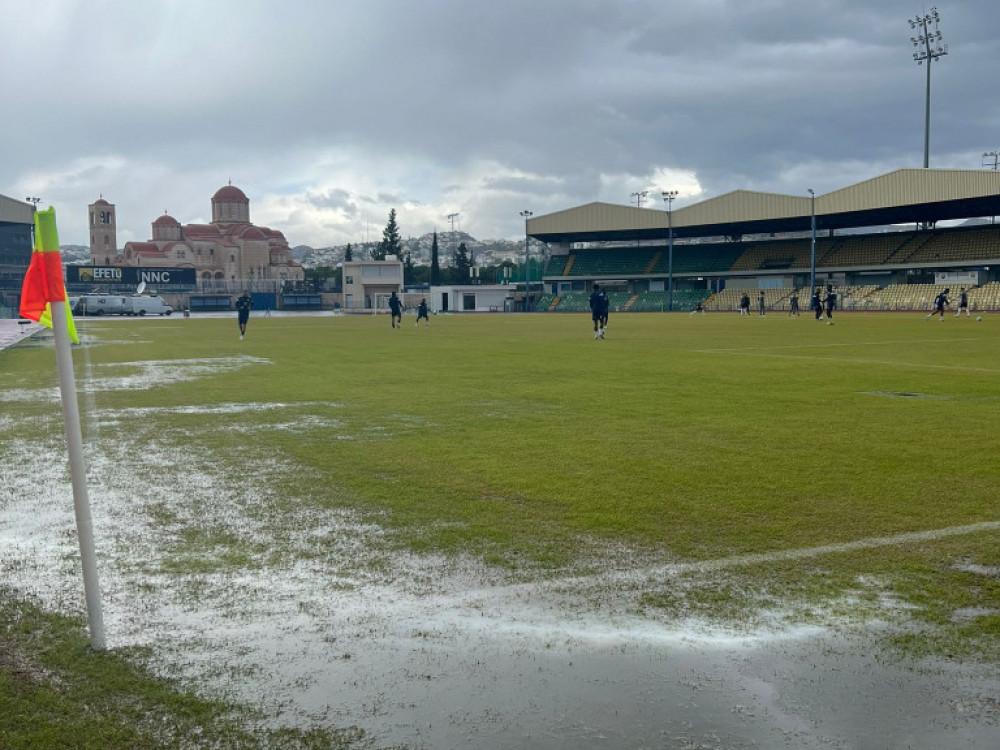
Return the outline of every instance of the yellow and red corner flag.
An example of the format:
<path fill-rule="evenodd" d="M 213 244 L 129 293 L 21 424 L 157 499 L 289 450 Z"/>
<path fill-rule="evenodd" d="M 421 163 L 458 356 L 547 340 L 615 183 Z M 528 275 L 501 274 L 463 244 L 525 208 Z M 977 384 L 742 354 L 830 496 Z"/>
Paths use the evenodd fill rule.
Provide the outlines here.
<path fill-rule="evenodd" d="M 23 281 L 19 313 L 21 317 L 36 321 L 52 329 L 51 303 L 66 301 L 66 317 L 69 336 L 75 343 L 79 343 L 79 339 L 69 306 L 63 278 L 62 266 L 54 207 L 46 210 L 36 211 L 34 219 L 35 225 L 34 248 L 29 267 Z"/>

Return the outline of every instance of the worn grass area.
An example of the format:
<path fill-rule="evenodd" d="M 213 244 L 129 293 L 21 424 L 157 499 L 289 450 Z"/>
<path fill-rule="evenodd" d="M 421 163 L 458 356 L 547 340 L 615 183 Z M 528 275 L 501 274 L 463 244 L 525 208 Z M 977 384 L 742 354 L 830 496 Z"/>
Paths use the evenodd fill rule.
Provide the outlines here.
<path fill-rule="evenodd" d="M 195 697 L 164 680 L 151 678 L 135 665 L 139 655 L 131 652 L 95 653 L 89 647 L 78 620 L 40 611 L 0 589 L 0 745 L 7 750 L 43 748 L 72 748 L 82 750 L 188 748 L 291 748 L 303 750 L 361 747 L 364 741 L 357 731 L 271 729 L 258 725 L 259 718 L 245 708 Z"/>
<path fill-rule="evenodd" d="M 748 553 L 767 553 L 1000 519 L 996 426 L 1000 421 L 998 321 L 925 321 L 922 315 L 844 315 L 831 327 L 807 318 L 663 315 L 613 315 L 607 340 L 593 341 L 586 316 L 437 316 L 430 327 L 391 329 L 387 317 L 252 318 L 245 341 L 239 341 L 234 319 L 85 322 L 98 344 L 74 354 L 79 379 L 117 379 L 126 385 L 83 394 L 85 432 L 112 431 L 118 440 L 183 445 L 192 461 L 224 466 L 245 482 L 275 457 L 298 468 L 260 508 L 280 541 L 290 498 L 319 507 L 356 509 L 389 529 L 385 545 L 408 550 L 471 554 L 512 570 L 547 576 L 627 564 L 601 552 L 626 548 L 646 562 L 695 562 Z M 660 615 L 749 620 L 783 608 L 807 620 L 816 609 L 866 616 L 904 610 L 913 626 L 896 640 L 907 649 L 1000 662 L 1000 532 L 984 531 L 917 544 L 742 566 L 713 576 L 686 573 L 668 585 L 651 582 L 643 602 Z M 160 507 L 151 521 L 171 530 L 171 554 L 161 569 L 179 574 L 225 569 L 248 570 L 288 551 L 279 542 L 251 549 L 224 528 L 186 527 L 170 507 Z M 51 349 L 20 347 L 0 353 L 0 388 L 10 390 L 56 385 Z M 53 442 L 59 437 L 58 403 L 8 400 L 12 438 L 40 429 Z M 166 376 L 172 361 L 240 361 L 226 373 L 205 368 L 186 380 Z M 234 419 L 221 406 L 254 404 Z M 100 414 L 132 414 L 102 428 Z M 128 388 L 129 378 L 147 379 L 146 388 Z"/>

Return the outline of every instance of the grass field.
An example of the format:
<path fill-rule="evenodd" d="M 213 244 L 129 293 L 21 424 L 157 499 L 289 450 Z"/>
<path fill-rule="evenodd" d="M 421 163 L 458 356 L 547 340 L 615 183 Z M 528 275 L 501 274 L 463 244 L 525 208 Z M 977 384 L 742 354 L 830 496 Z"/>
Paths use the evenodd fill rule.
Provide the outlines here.
<path fill-rule="evenodd" d="M 83 322 L 90 345 L 74 351 L 95 510 L 112 600 L 163 590 L 182 604 L 218 595 L 208 580 L 267 579 L 280 571 L 341 557 L 354 574 L 389 576 L 399 555 L 439 561 L 468 559 L 510 582 L 566 581 L 595 576 L 637 589 L 633 612 L 658 623 L 699 620 L 737 628 L 768 622 L 892 621 L 886 636 L 901 653 L 926 653 L 989 664 L 1000 663 L 1000 462 L 996 458 L 1000 406 L 998 322 L 902 315 L 842 315 L 832 327 L 808 318 L 613 314 L 607 340 L 594 341 L 585 315 L 436 316 L 429 327 L 390 329 L 388 317 L 254 317 L 242 342 L 232 318 Z M 0 441 L 9 457 L 5 482 L 16 490 L 39 480 L 29 447 L 42 443 L 58 462 L 61 434 L 51 343 L 0 351 Z M 14 589 L 52 608 L 73 611 L 72 538 L 53 550 L 5 560 L 31 573 Z M 333 518 L 348 518 L 367 549 L 352 554 L 342 532 L 327 533 Z M 17 507 L 16 493 L 6 493 L 0 514 Z M 104 504 L 128 506 L 125 522 Z M 64 576 L 52 586 L 48 565 Z M 144 530 L 133 538 L 117 526 Z"/>

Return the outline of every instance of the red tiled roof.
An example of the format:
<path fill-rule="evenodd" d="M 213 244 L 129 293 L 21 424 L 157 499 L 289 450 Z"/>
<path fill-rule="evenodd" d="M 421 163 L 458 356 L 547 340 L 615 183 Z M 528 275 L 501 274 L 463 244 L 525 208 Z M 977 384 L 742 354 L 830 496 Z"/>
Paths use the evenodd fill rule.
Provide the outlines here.
<path fill-rule="evenodd" d="M 165 254 L 157 245 L 151 242 L 131 242 L 126 244 L 126 248 L 130 248 L 136 255 L 163 257 Z"/>
<path fill-rule="evenodd" d="M 108 206 L 112 205 L 109 202 L 102 198 L 100 198 L 96 201 L 95 201 L 94 205 Z"/>
<path fill-rule="evenodd" d="M 153 223 L 153 226 L 162 226 L 166 225 L 173 226 L 180 226 L 179 222 L 174 218 L 168 214 L 164 214 L 156 219 Z"/>
<path fill-rule="evenodd" d="M 188 224 L 183 227 L 185 236 L 196 236 L 200 239 L 207 237 L 216 238 L 222 237 L 217 225 L 195 224 Z"/>

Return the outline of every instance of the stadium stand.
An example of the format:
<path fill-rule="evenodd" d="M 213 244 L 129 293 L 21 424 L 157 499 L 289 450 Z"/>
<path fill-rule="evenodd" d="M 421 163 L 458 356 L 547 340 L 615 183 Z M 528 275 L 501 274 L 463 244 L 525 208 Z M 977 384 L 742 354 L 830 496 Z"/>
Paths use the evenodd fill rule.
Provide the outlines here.
<path fill-rule="evenodd" d="M 653 312 L 668 311 L 670 302 L 670 295 L 668 291 L 646 291 L 639 294 L 627 309 L 631 311 L 644 312 Z M 689 311 L 694 309 L 698 301 L 706 299 L 709 293 L 705 290 L 673 290 L 673 311 Z"/>
<path fill-rule="evenodd" d="M 589 305 L 589 292 L 568 292 L 560 296 L 558 304 L 555 310 L 558 312 L 590 312 Z"/>
<path fill-rule="evenodd" d="M 571 253 L 568 259 L 557 257 L 550 260 L 545 272 L 546 276 L 601 277 L 612 276 L 626 278 L 648 275 L 662 275 L 668 273 L 670 262 L 669 248 L 664 245 L 638 248 L 610 248 L 579 250 Z M 673 273 L 721 273 L 730 270 L 744 249 L 742 242 L 692 245 L 674 245 Z"/>
<path fill-rule="evenodd" d="M 759 289 L 742 289 L 726 288 L 709 299 L 705 305 L 705 310 L 716 311 L 738 311 L 740 300 L 744 293 L 748 294 L 750 298 L 750 309 L 752 314 L 758 314 L 758 307 Z M 794 289 L 789 288 L 770 288 L 763 290 L 765 294 L 765 311 L 780 309 L 779 303 L 786 301 Z M 800 308 L 804 307 L 800 298 Z"/>
<path fill-rule="evenodd" d="M 673 255 L 673 273 L 688 273 L 709 274 L 720 273 L 730 270 L 744 249 L 743 243 L 718 243 L 714 244 L 675 245 Z M 669 264 L 669 247 L 659 248 L 662 253 L 650 273 L 658 274 L 667 274 Z"/>
<path fill-rule="evenodd" d="M 565 275 L 567 265 L 571 256 L 561 256 L 553 256 L 548 258 L 546 264 L 544 272 L 544 276 L 560 276 Z"/>
<path fill-rule="evenodd" d="M 854 309 L 867 310 L 888 310 L 907 311 L 918 310 L 929 311 L 936 296 L 948 286 L 943 284 L 901 284 L 887 286 L 872 293 Z"/>
<path fill-rule="evenodd" d="M 612 291 L 608 293 L 610 311 L 620 312 L 625 310 L 627 305 L 634 295 L 632 293 L 625 291 Z"/>
<path fill-rule="evenodd" d="M 972 312 L 987 310 L 995 310 L 1000 309 L 1000 282 L 991 282 L 980 287 L 969 290 L 968 297 L 969 307 Z"/>
<path fill-rule="evenodd" d="M 910 275 L 900 268 L 923 268 L 925 281 L 931 271 L 975 271 L 988 279 L 991 264 L 1000 265 L 1000 225 L 988 224 L 958 227 L 816 237 L 816 269 L 832 269 L 851 280 L 851 269 L 866 271 L 883 268 L 892 281 L 902 281 Z M 791 239 L 674 243 L 672 271 L 681 277 L 681 285 L 690 286 L 691 276 L 726 276 L 730 273 L 801 282 L 803 272 L 810 268 L 812 249 L 810 236 Z M 669 263 L 668 246 L 658 244 L 627 247 L 587 248 L 549 259 L 545 275 L 597 280 L 607 279 L 638 280 L 651 276 L 666 279 Z M 894 310 L 927 310 L 945 285 L 897 283 L 880 288 L 873 284 L 837 286 L 838 306 L 843 310 L 871 311 Z M 743 290 L 728 288 L 713 297 L 703 290 L 678 290 L 675 283 L 673 309 L 690 310 L 703 298 L 707 310 L 736 310 Z M 617 291 L 611 307 L 619 311 L 657 311 L 668 309 L 668 292 Z M 1000 310 L 1000 282 L 990 281 L 983 288 L 969 287 L 970 310 Z M 588 292 L 572 292 L 562 298 L 548 295 L 534 309 L 586 312 Z M 767 310 L 788 311 L 792 288 L 765 288 Z M 810 289 L 798 289 L 800 310 L 808 310 Z M 757 311 L 758 289 L 749 288 L 752 312 Z M 961 282 L 948 283 L 957 301 Z M 646 282 L 634 284 L 641 289 Z"/>
<path fill-rule="evenodd" d="M 745 249 L 733 264 L 731 270 L 736 271 L 771 270 L 810 267 L 811 247 L 810 239 L 805 240 L 786 240 L 751 243 L 744 245 Z M 817 246 L 817 257 L 821 254 Z"/>
<path fill-rule="evenodd" d="M 992 225 L 984 227 L 959 229 L 939 230 L 928 233 L 927 240 L 901 257 L 898 262 L 911 265 L 927 263 L 973 261 L 983 259 L 1000 259 L 1000 229 Z"/>
<path fill-rule="evenodd" d="M 611 248 L 607 249 L 579 251 L 573 254 L 574 260 L 571 273 L 575 276 L 629 276 L 642 275 L 654 259 L 657 251 L 650 248 Z"/>
<path fill-rule="evenodd" d="M 549 293 L 544 293 L 538 297 L 533 306 L 533 311 L 540 312 L 548 311 L 552 306 L 553 302 L 556 298 L 556 295 Z"/>
<path fill-rule="evenodd" d="M 839 238 L 834 242 L 825 243 L 826 250 L 816 264 L 825 267 L 845 267 L 882 265 L 905 244 L 912 240 L 913 234 L 907 233 L 904 237 L 897 233 L 877 235 Z"/>

